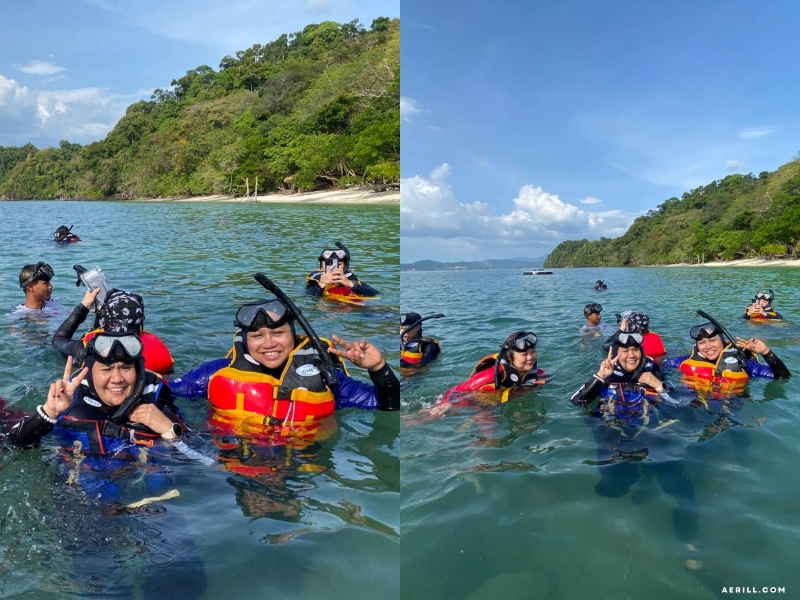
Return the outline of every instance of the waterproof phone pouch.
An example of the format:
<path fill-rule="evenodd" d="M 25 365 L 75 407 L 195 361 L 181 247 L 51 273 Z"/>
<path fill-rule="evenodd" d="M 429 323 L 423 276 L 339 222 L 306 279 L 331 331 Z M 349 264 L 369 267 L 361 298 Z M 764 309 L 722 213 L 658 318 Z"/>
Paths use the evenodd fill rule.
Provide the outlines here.
<path fill-rule="evenodd" d="M 80 278 L 89 290 L 100 289 L 100 291 L 96 299 L 96 307 L 99 309 L 104 303 L 110 287 L 102 270 L 100 267 L 95 267 L 86 271 L 80 275 Z"/>

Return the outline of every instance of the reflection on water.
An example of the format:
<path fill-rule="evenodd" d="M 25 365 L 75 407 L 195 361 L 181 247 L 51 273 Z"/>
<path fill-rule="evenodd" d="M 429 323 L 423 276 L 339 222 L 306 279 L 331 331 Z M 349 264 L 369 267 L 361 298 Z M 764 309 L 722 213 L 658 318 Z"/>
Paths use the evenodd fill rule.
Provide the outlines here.
<path fill-rule="evenodd" d="M 792 474 L 800 453 L 797 430 L 800 395 L 792 381 L 750 380 L 745 395 L 731 399 L 689 390 L 674 369 L 665 375 L 677 388 L 651 412 L 648 424 L 634 427 L 599 418 L 570 403 L 569 398 L 595 371 L 603 356 L 602 339 L 580 335 L 583 306 L 596 298 L 589 285 L 600 277 L 610 284 L 602 299 L 606 320 L 626 309 L 644 309 L 671 356 L 689 354 L 688 328 L 701 321 L 694 310 L 703 308 L 718 318 L 734 335 L 763 337 L 794 373 L 800 373 L 800 313 L 782 310 L 788 322 L 772 328 L 738 320 L 751 292 L 735 292 L 765 286 L 780 289 L 785 308 L 800 300 L 800 286 L 793 270 L 611 269 L 558 270 L 550 278 L 524 278 L 516 271 L 493 271 L 492 286 L 485 286 L 485 273 L 403 273 L 401 311 L 444 312 L 449 316 L 426 331 L 442 343 L 442 356 L 424 372 L 404 379 L 401 473 L 402 584 L 404 597 L 449 598 L 712 598 L 723 597 L 722 585 L 784 585 L 795 590 L 800 578 L 788 555 L 800 523 L 791 507 L 798 490 Z M 472 402 L 440 414 L 431 411 L 444 391 L 467 378 L 472 365 L 519 328 L 538 333 L 539 366 L 553 375 L 547 384 L 532 391 L 511 395 L 506 403 Z M 463 289 L 472 290 L 466 303 Z"/>
<path fill-rule="evenodd" d="M 182 447 L 155 447 L 124 462 L 82 460 L 46 437 L 41 450 L 20 451 L 0 445 L 0 483 L 4 500 L 0 518 L 0 597 L 263 598 L 266 589 L 274 597 L 397 597 L 399 593 L 399 431 L 397 414 L 344 410 L 331 419 L 331 433 L 309 443 L 272 446 L 241 438 L 223 439 L 207 430 L 207 402 L 180 400 L 180 405 L 192 430 Z M 233 334 L 232 317 L 239 303 L 265 297 L 251 274 L 262 271 L 292 296 L 321 337 L 370 338 L 380 349 L 394 351 L 399 296 L 397 207 L 228 204 L 72 202 L 4 202 L 0 231 L 7 244 L 0 258 L 0 391 L 0 422 L 8 425 L 43 402 L 49 382 L 63 369 L 63 361 L 50 344 L 53 332 L 82 297 L 85 288 L 76 288 L 72 264 L 102 267 L 111 285 L 143 295 L 147 327 L 169 346 L 179 374 L 228 352 Z M 315 268 L 320 249 L 330 245 L 332 237 L 348 244 L 357 273 L 381 291 L 381 300 L 348 308 L 303 295 L 306 274 Z M 15 283 L 21 266 L 46 259 L 55 270 L 53 298 L 65 305 L 64 315 L 10 315 L 22 296 Z M 62 222 L 75 222 L 84 242 L 67 247 L 51 244 L 51 231 Z M 366 372 L 353 368 L 354 377 L 368 379 Z M 396 352 L 386 356 L 396 366 Z"/>

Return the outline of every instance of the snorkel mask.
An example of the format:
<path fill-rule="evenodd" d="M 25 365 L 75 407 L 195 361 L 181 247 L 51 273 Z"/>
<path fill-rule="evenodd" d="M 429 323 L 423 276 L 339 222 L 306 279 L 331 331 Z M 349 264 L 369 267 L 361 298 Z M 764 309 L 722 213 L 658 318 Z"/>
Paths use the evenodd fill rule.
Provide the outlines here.
<path fill-rule="evenodd" d="M 87 346 L 84 364 L 90 369 L 86 379 L 92 392 L 96 394 L 92 377 L 92 366 L 94 362 L 99 362 L 105 365 L 111 365 L 118 362 L 135 365 L 137 376 L 137 381 L 132 394 L 116 409 L 114 413 L 104 426 L 102 431 L 104 435 L 119 437 L 121 433 L 121 427 L 126 421 L 129 414 L 141 399 L 145 385 L 145 373 L 143 351 L 144 347 L 138 335 L 131 333 L 119 333 L 103 332 L 92 337 Z"/>

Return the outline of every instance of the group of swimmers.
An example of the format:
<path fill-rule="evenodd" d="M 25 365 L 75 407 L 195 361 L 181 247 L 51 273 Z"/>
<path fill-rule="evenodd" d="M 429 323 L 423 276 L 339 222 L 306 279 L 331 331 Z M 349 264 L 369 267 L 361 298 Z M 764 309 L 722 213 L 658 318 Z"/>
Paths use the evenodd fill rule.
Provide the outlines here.
<path fill-rule="evenodd" d="M 676 367 L 681 373 L 684 381 L 697 390 L 714 394 L 741 393 L 748 378 L 754 376 L 782 379 L 790 376 L 790 372 L 764 341 L 754 337 L 747 339 L 731 337 L 723 326 L 707 315 L 710 321 L 690 328 L 690 335 L 695 344 L 689 355 L 665 360 L 666 351 L 661 337 L 650 329 L 650 317 L 642 312 L 626 311 L 616 315 L 618 328 L 605 340 L 603 347 L 606 354 L 597 371 L 572 397 L 573 403 L 583 405 L 599 398 L 600 410 L 633 413 L 644 411 L 643 403 L 666 392 L 669 387 L 661 371 L 661 365 Z M 468 379 L 452 388 L 443 395 L 440 405 L 461 401 L 465 392 L 503 391 L 505 399 L 510 390 L 543 384 L 546 380 L 546 373 L 539 368 L 536 347 L 539 337 L 532 331 L 518 331 L 511 334 L 497 352 L 482 358 L 473 369 Z M 421 367 L 433 361 L 440 353 L 439 341 L 422 335 L 421 318 L 418 313 L 401 314 L 401 366 L 412 369 Z M 742 315 L 744 319 L 782 319 L 773 307 L 774 293 L 770 290 L 757 293 Z M 584 306 L 585 325 L 580 330 L 585 333 L 600 333 L 602 305 L 594 301 Z"/>
<path fill-rule="evenodd" d="M 215 430 L 258 437 L 261 442 L 291 445 L 293 439 L 306 436 L 337 409 L 348 407 L 394 411 L 400 407 L 399 381 L 378 348 L 365 339 L 351 343 L 335 335 L 330 340 L 319 337 L 291 299 L 264 275 L 258 274 L 254 278 L 274 296 L 242 304 L 235 313 L 233 345 L 224 358 L 205 363 L 170 382 L 163 377 L 175 361 L 158 336 L 144 329 L 145 316 L 143 296 L 107 286 L 88 287 L 83 299 L 55 332 L 52 343 L 67 361 L 63 374 L 50 385 L 46 400 L 30 414 L 22 416 L 8 432 L 8 441 L 21 447 L 37 446 L 43 436 L 56 429 L 62 441 L 70 445 L 77 440 L 90 455 L 102 456 L 158 440 L 179 440 L 188 429 L 175 400 L 176 396 L 207 397 L 214 412 L 210 422 Z M 338 296 L 378 297 L 375 289 L 359 280 L 350 269 L 350 252 L 338 241 L 336 249 L 324 249 L 319 257 L 320 269 L 307 275 L 307 294 L 322 295 L 333 288 Z M 61 306 L 51 299 L 53 270 L 45 261 L 23 267 L 18 278 L 26 300 L 16 309 L 28 311 L 51 311 Z M 345 367 L 345 360 L 368 371 L 370 384 L 350 377 Z M 94 309 L 94 326 L 77 340 L 72 338 Z"/>

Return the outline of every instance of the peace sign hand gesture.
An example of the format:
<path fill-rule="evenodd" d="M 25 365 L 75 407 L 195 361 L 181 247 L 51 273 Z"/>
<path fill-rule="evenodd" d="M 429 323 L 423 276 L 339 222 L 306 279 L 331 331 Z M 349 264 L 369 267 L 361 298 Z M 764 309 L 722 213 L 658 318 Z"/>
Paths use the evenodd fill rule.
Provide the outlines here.
<path fill-rule="evenodd" d="M 613 373 L 615 366 L 619 359 L 619 355 L 612 358 L 612 349 L 610 348 L 607 358 L 601 362 L 597 375 L 600 379 L 605 379 Z"/>
<path fill-rule="evenodd" d="M 372 371 L 380 371 L 386 363 L 379 349 L 375 347 L 372 343 L 365 339 L 350 343 L 336 335 L 332 335 L 334 345 L 328 348 L 328 352 L 346 358 L 356 366 Z M 336 344 L 342 347 L 342 349 L 337 348 Z"/>
<path fill-rule="evenodd" d="M 70 378 L 73 364 L 73 359 L 70 355 L 67 360 L 63 378 L 57 380 L 50 385 L 47 400 L 43 407 L 44 411 L 50 418 L 54 419 L 68 409 L 72 402 L 75 391 L 88 373 L 88 368 L 84 367 L 74 378 Z"/>

